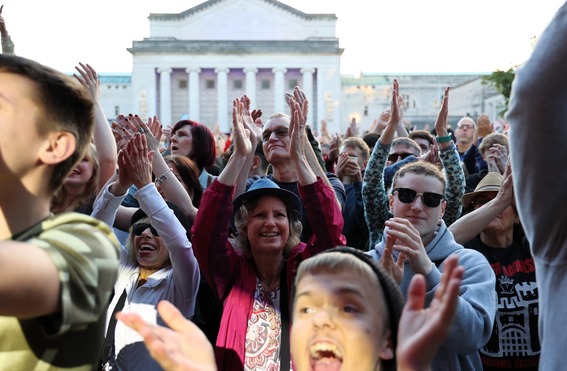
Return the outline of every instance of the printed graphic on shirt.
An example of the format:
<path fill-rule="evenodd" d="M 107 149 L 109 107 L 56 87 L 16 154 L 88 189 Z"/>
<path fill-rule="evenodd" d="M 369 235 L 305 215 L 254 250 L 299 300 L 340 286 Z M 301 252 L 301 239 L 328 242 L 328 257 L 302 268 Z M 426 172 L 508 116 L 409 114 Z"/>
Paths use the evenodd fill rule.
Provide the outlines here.
<path fill-rule="evenodd" d="M 535 280 L 535 273 L 532 260 L 530 264 L 522 264 L 526 262 L 515 261 L 506 266 L 492 264 L 495 273 L 499 272 L 496 282 L 497 302 L 497 310 L 492 334 L 490 340 L 480 351 L 483 364 L 486 369 L 518 369 L 537 368 L 539 356 L 541 349 L 538 334 L 538 290 Z M 504 272 L 513 274 L 507 277 Z"/>

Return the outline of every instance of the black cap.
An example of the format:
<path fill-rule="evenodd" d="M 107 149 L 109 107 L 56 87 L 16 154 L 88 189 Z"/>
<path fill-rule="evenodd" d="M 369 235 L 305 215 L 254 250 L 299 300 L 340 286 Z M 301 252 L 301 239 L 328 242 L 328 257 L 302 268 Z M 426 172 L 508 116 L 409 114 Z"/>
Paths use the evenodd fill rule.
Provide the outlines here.
<path fill-rule="evenodd" d="M 176 205 L 172 202 L 166 201 L 168 207 L 172 210 L 179 221 L 187 232 L 189 232 L 190 224 L 188 219 L 184 212 Z M 146 213 L 140 208 L 132 215 L 131 220 L 131 226 L 141 219 L 148 217 Z"/>

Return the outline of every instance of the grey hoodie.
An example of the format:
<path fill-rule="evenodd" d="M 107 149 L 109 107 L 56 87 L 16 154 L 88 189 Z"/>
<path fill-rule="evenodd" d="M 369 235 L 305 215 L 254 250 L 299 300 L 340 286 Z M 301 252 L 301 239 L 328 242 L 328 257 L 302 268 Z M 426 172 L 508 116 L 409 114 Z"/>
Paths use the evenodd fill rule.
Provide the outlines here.
<path fill-rule="evenodd" d="M 490 338 L 495 317 L 496 307 L 495 276 L 488 262 L 484 256 L 476 251 L 467 249 L 456 243 L 452 234 L 447 228 L 442 219 L 440 225 L 433 240 L 425 248 L 430 260 L 435 263 L 430 273 L 425 275 L 426 285 L 426 305 L 428 306 L 433 298 L 434 291 L 440 281 L 444 259 L 453 253 L 459 257 L 459 264 L 465 268 L 465 272 L 461 286 L 456 316 L 451 331 L 432 362 L 432 370 L 483 370 L 478 351 Z M 406 299 L 409 283 L 415 274 L 407 260 L 404 267 L 404 274 L 401 284 L 401 291 Z M 375 248 L 367 253 L 377 261 L 382 254 L 384 247 L 386 230 L 383 239 Z M 393 252 L 396 257 L 398 252 Z"/>

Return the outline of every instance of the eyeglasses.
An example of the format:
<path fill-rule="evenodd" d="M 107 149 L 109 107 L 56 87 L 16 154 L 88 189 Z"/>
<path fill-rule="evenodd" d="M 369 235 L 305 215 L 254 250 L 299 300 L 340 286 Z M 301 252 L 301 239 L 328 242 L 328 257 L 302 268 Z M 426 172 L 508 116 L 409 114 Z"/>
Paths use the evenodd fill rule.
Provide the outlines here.
<path fill-rule="evenodd" d="M 457 128 L 463 130 L 469 130 L 473 129 L 473 126 L 471 125 L 461 125 Z"/>
<path fill-rule="evenodd" d="M 144 231 L 149 228 L 153 236 L 154 236 L 158 237 L 159 235 L 156 229 L 153 227 L 148 223 L 137 223 L 132 226 L 133 233 L 137 236 L 141 236 Z"/>
<path fill-rule="evenodd" d="M 402 203 L 411 204 L 419 194 L 421 198 L 424 205 L 431 208 L 438 207 L 441 201 L 444 197 L 440 194 L 428 192 L 422 193 L 418 193 L 412 189 L 404 188 L 397 188 L 393 190 L 393 193 L 397 193 L 399 199 Z"/>
<path fill-rule="evenodd" d="M 269 131 L 269 130 L 263 132 L 262 135 L 262 141 L 265 142 L 269 141 L 269 140 L 272 135 L 272 133 L 275 133 L 277 138 L 280 139 L 287 137 L 289 134 L 289 130 L 286 128 L 280 128 L 273 131 Z"/>
<path fill-rule="evenodd" d="M 402 160 L 414 154 L 410 153 L 393 153 L 389 155 L 388 156 L 387 160 L 390 162 L 396 162 L 398 159 L 399 156 Z"/>

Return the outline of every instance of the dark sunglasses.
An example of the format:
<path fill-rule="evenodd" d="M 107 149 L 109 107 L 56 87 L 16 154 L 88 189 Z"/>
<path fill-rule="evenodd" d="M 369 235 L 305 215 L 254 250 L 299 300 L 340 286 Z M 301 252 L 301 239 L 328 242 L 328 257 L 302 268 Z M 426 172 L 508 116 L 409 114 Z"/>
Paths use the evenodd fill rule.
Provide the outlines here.
<path fill-rule="evenodd" d="M 414 154 L 410 153 L 393 153 L 387 156 L 389 157 L 386 159 L 390 162 L 394 162 L 398 160 L 398 158 L 399 156 L 402 160 Z"/>
<path fill-rule="evenodd" d="M 137 236 L 141 236 L 144 231 L 149 228 L 152 234 L 157 237 L 159 236 L 157 230 L 148 223 L 137 223 L 132 226 L 133 233 Z"/>
<path fill-rule="evenodd" d="M 287 137 L 289 134 L 289 130 L 286 128 L 280 128 L 273 131 L 264 131 L 262 134 L 262 140 L 263 142 L 267 142 L 270 138 L 273 132 L 276 134 L 277 138 L 281 139 Z"/>
<path fill-rule="evenodd" d="M 421 196 L 423 204 L 428 207 L 434 208 L 438 206 L 443 198 L 443 195 L 435 193 L 428 192 L 422 193 L 418 193 L 412 189 L 404 188 L 397 188 L 393 190 L 393 193 L 397 193 L 398 199 L 402 202 L 407 204 L 411 204 L 415 199 L 418 195 Z"/>

